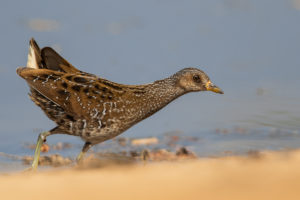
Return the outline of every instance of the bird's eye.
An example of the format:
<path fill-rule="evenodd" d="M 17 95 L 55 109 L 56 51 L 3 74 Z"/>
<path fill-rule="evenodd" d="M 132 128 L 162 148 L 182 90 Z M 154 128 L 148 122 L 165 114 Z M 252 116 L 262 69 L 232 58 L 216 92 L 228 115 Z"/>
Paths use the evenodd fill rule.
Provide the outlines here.
<path fill-rule="evenodd" d="M 198 83 L 201 82 L 200 76 L 198 75 L 194 75 L 193 78 L 194 81 Z"/>

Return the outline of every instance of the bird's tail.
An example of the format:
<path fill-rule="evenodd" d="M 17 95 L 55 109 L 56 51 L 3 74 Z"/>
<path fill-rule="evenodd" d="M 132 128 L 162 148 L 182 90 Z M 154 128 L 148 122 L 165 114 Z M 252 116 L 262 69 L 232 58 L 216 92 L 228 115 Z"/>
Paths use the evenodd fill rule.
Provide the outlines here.
<path fill-rule="evenodd" d="M 27 63 L 26 67 L 31 68 L 37 69 L 42 68 L 42 63 L 41 51 L 38 45 L 34 39 L 32 37 L 29 43 L 29 49 Z"/>
<path fill-rule="evenodd" d="M 46 69 L 63 72 L 74 73 L 81 73 L 81 71 L 76 68 L 72 65 L 66 60 L 58 54 L 55 50 L 50 47 L 45 47 L 41 49 L 33 38 L 32 37 L 29 43 L 29 50 L 28 55 L 27 64 L 25 68 L 38 69 Z M 18 75 L 23 68 L 18 68 L 17 71 Z"/>

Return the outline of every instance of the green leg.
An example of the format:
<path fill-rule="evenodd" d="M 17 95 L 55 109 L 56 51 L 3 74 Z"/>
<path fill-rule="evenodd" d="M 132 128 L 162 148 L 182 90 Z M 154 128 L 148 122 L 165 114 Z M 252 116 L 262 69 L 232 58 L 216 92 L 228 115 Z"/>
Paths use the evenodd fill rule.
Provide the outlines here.
<path fill-rule="evenodd" d="M 82 160 L 86 152 L 93 146 L 90 142 L 86 142 L 83 147 L 82 150 L 77 157 L 77 160 L 76 158 L 77 163 L 80 163 Z"/>
<path fill-rule="evenodd" d="M 35 170 L 37 169 L 40 155 L 41 148 L 42 144 L 46 141 L 46 137 L 50 135 L 51 134 L 48 130 L 47 132 L 44 132 L 40 133 L 37 141 L 34 157 L 32 164 L 32 170 L 36 171 Z"/>

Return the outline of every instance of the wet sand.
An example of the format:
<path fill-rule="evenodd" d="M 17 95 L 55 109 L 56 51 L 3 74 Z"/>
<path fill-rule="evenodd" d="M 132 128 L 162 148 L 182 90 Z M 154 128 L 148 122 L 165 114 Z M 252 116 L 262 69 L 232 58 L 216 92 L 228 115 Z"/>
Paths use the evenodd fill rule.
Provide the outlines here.
<path fill-rule="evenodd" d="M 146 164 L 110 165 L 99 168 L 80 169 L 76 168 L 44 171 L 32 174 L 17 173 L 6 175 L 1 175 L 0 182 L 0 190 L 2 199 L 37 199 L 41 200 L 54 199 L 137 199 L 229 199 L 270 199 L 274 200 L 279 199 L 299 199 L 300 193 L 300 150 L 285 152 L 274 152 L 254 153 L 247 157 L 236 157 L 210 158 L 182 161 L 147 163 Z"/>

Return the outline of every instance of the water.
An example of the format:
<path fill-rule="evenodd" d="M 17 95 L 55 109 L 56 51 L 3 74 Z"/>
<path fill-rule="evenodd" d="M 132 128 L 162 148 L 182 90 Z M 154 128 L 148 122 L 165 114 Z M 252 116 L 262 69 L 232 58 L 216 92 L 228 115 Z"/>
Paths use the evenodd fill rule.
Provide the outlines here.
<path fill-rule="evenodd" d="M 172 1 L 91 1 L 59 1 L 43 2 L 30 0 L 21 2 L 4 1 L 0 7 L 1 43 L 0 77 L 1 104 L 0 123 L 0 152 L 21 156 L 31 155 L 32 151 L 24 148 L 23 143 L 34 143 L 39 132 L 51 129 L 55 125 L 27 98 L 28 88 L 24 81 L 14 73 L 17 66 L 25 66 L 29 39 L 33 36 L 41 46 L 52 46 L 74 65 L 85 71 L 94 73 L 113 81 L 129 84 L 141 84 L 164 78 L 183 68 L 192 66 L 201 68 L 210 76 L 213 82 L 224 90 L 225 94 L 220 95 L 207 92 L 188 94 L 178 99 L 157 114 L 133 127 L 121 136 L 126 137 L 145 137 L 152 136 L 163 137 L 164 133 L 172 131 L 179 131 L 186 136 L 194 136 L 200 138 L 197 142 L 187 142 L 183 140 L 181 145 L 187 145 L 202 156 L 220 155 L 227 151 L 237 154 L 253 150 L 297 148 L 300 144 L 298 135 L 300 128 L 300 81 L 299 77 L 300 69 L 300 29 L 299 25 L 300 11 L 300 0 L 262 0 Z M 76 137 L 62 136 L 49 136 L 49 144 L 59 141 L 70 142 L 79 146 L 63 153 L 74 156 L 83 142 Z M 12 159 L 0 158 L 3 164 L 0 169 L 7 167 Z M 237 134 L 234 127 L 240 127 L 247 130 L 247 134 Z M 216 129 L 228 129 L 231 134 L 217 134 Z M 106 145 L 98 145 L 96 150 L 101 150 Z"/>

